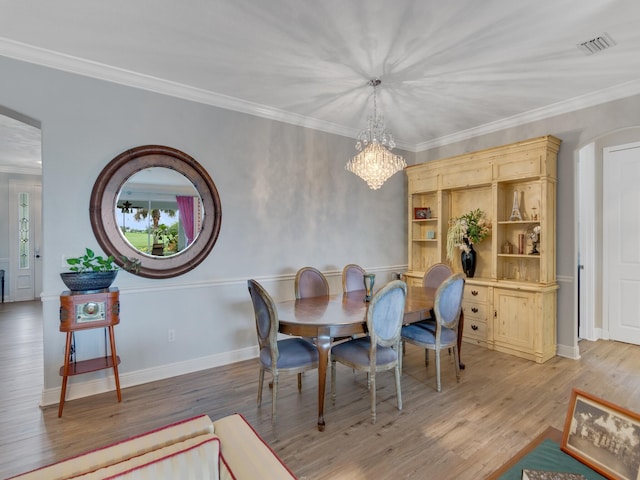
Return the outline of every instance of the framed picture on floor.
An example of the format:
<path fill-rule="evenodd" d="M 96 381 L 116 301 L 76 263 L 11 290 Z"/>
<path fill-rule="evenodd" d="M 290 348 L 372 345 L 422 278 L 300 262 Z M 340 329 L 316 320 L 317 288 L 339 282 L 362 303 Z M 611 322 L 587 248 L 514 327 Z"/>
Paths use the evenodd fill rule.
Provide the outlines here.
<path fill-rule="evenodd" d="M 580 390 L 573 389 L 564 428 L 561 449 L 581 462 L 610 479 L 619 480 L 640 480 L 640 415 L 624 408 Z"/>

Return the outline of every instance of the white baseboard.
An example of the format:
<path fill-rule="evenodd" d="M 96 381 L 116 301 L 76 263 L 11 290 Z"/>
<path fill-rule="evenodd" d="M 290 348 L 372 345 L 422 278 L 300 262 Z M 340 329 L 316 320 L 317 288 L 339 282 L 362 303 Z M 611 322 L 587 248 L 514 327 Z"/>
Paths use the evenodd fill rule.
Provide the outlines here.
<path fill-rule="evenodd" d="M 577 360 L 580 359 L 580 354 L 578 346 L 574 346 L 562 345 L 558 344 L 557 347 L 557 352 L 556 352 L 558 356 L 564 357 Z"/>
<path fill-rule="evenodd" d="M 119 375 L 121 389 L 186 374 L 250 359 L 258 357 L 258 346 L 189 360 L 121 374 Z M 108 392 L 115 390 L 115 381 L 112 374 L 105 378 L 69 383 L 67 389 L 66 401 Z M 59 403 L 61 387 L 49 389 L 43 389 L 40 407 Z"/>

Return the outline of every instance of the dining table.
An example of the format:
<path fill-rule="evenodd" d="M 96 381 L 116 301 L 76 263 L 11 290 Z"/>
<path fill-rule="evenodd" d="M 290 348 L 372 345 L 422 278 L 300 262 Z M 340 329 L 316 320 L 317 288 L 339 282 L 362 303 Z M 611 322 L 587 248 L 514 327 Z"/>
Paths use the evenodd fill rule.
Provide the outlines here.
<path fill-rule="evenodd" d="M 304 298 L 276 303 L 279 321 L 279 332 L 290 335 L 313 338 L 319 355 L 318 370 L 318 431 L 325 431 L 324 408 L 327 369 L 332 341 L 338 338 L 347 338 L 367 332 L 366 321 L 369 302 L 364 301 L 366 290 L 357 290 L 346 293 Z M 407 290 L 403 323 L 409 324 L 430 318 L 437 289 L 411 285 Z M 460 351 L 464 319 L 461 311 L 458 327 L 458 353 Z M 464 365 L 460 360 L 460 368 L 464 369 Z"/>

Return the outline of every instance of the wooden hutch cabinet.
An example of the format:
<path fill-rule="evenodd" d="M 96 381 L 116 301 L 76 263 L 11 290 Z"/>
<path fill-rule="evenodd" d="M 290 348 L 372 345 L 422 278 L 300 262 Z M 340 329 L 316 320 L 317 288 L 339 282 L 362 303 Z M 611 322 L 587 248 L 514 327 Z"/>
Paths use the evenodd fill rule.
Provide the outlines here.
<path fill-rule="evenodd" d="M 465 318 L 463 340 L 541 363 L 556 355 L 557 288 L 556 273 L 556 204 L 557 158 L 560 140 L 552 136 L 537 138 L 408 167 L 408 269 L 404 278 L 409 285 L 421 285 L 423 275 L 430 265 L 440 262 L 446 263 L 446 237 L 450 220 L 478 208 L 484 211 L 487 219 L 491 224 L 491 235 L 473 247 L 477 252 L 477 265 L 474 277 L 466 280 L 463 307 Z M 535 229 L 539 231 L 539 241 L 535 250 L 530 235 Z M 457 272 L 463 271 L 459 259 L 450 266 Z M 520 215 L 513 215 L 516 198 Z"/>

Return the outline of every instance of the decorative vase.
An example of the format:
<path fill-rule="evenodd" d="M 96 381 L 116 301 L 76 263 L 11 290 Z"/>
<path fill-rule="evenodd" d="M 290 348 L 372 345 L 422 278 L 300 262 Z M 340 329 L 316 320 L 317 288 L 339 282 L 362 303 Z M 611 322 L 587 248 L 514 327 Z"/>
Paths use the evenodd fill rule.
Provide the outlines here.
<path fill-rule="evenodd" d="M 108 289 L 115 279 L 118 271 L 113 269 L 112 271 L 100 272 L 69 272 L 59 273 L 62 280 L 72 293 L 75 292 L 90 293 L 99 292 Z"/>
<path fill-rule="evenodd" d="M 373 294 L 373 288 L 375 280 L 375 274 L 365 274 L 363 277 L 365 289 L 365 294 L 364 301 L 368 303 L 371 299 Z"/>
<path fill-rule="evenodd" d="M 473 278 L 475 273 L 476 265 L 476 252 L 473 248 L 473 244 L 469 243 L 465 238 L 465 244 L 467 245 L 468 251 L 464 249 L 461 254 L 461 260 L 462 268 L 465 274 L 469 278 Z"/>

